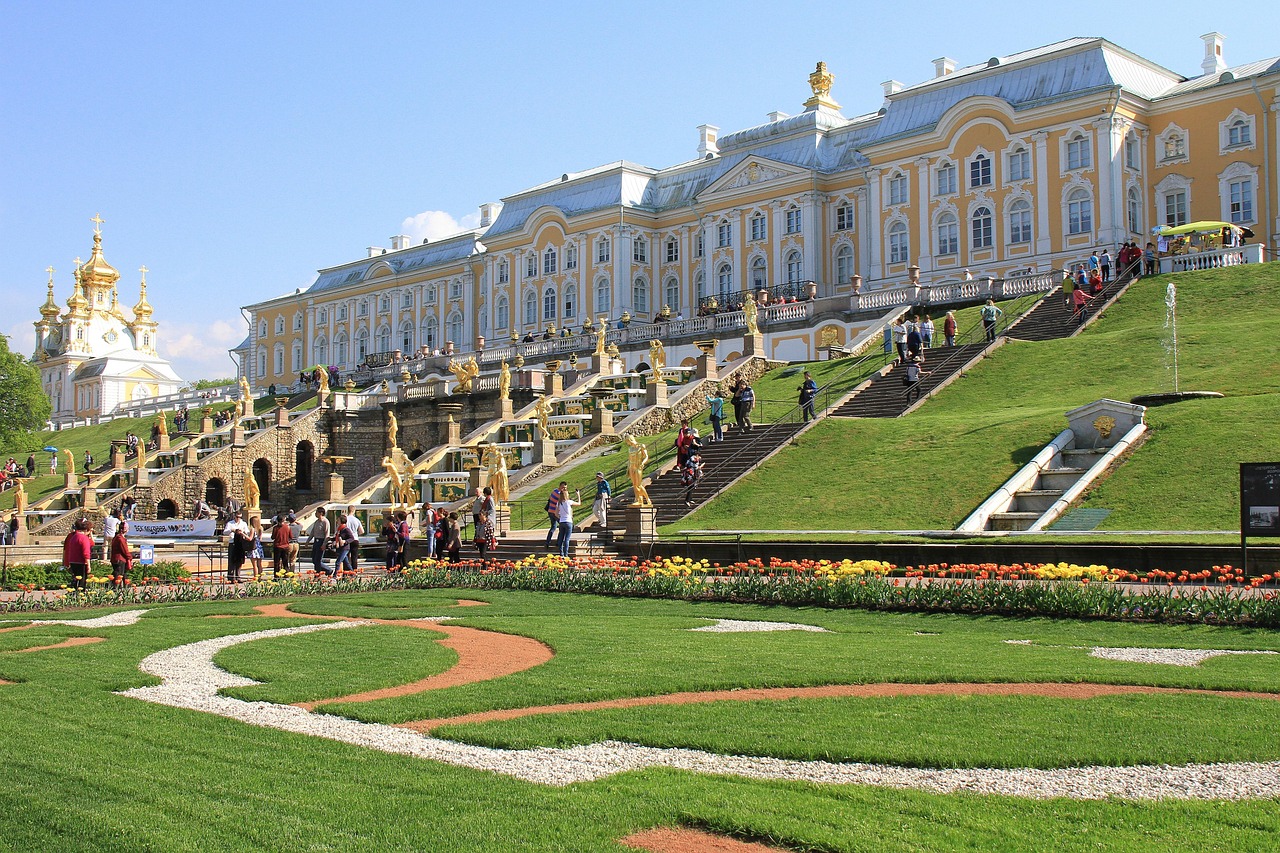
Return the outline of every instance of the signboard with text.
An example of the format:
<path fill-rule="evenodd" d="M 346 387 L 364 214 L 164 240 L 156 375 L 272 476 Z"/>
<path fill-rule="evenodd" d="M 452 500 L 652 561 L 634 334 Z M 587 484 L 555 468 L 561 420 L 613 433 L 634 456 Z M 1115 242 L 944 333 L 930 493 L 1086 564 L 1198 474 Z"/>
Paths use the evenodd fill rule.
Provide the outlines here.
<path fill-rule="evenodd" d="M 211 519 L 194 520 L 168 519 L 166 520 L 134 520 L 129 522 L 129 536 L 141 538 L 210 538 L 216 534 L 216 522 Z"/>
<path fill-rule="evenodd" d="M 1280 537 L 1280 463 L 1240 463 L 1241 526 L 1242 539 L 1249 537 Z"/>

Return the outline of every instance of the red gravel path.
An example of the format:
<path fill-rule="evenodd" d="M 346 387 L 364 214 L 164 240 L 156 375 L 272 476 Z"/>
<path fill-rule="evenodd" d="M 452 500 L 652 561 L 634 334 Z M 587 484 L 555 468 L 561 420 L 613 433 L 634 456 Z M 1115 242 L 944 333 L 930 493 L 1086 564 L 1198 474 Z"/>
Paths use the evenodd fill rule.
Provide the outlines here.
<path fill-rule="evenodd" d="M 783 849 L 752 842 L 744 842 L 694 829 L 659 827 L 630 835 L 620 840 L 623 845 L 656 853 L 784 853 Z"/>

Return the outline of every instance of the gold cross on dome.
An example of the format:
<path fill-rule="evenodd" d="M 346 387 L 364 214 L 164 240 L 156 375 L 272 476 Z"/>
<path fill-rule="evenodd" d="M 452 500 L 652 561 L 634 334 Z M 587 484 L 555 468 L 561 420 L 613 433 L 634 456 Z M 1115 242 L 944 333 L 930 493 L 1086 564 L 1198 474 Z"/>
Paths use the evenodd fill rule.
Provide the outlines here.
<path fill-rule="evenodd" d="M 51 266 L 46 268 L 46 272 L 48 273 L 50 282 L 54 281 L 53 280 L 53 276 L 56 269 Z"/>
<path fill-rule="evenodd" d="M 145 280 L 145 276 L 149 269 L 144 265 L 139 268 L 139 270 L 144 280 Z"/>
<path fill-rule="evenodd" d="M 100 213 L 96 213 L 94 218 L 93 216 L 90 221 L 95 223 L 95 234 L 101 234 L 101 225 L 106 221 L 101 218 Z"/>

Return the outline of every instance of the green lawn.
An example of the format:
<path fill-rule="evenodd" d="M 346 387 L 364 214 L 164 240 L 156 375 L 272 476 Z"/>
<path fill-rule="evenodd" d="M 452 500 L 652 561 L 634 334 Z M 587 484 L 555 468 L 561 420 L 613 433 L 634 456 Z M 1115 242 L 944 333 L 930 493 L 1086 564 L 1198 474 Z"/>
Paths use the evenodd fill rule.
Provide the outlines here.
<path fill-rule="evenodd" d="M 951 529 L 1066 426 L 1064 411 L 1103 397 L 1127 401 L 1135 395 L 1173 389 L 1172 359 L 1166 350 L 1165 279 L 1140 281 L 1092 327 L 1076 338 L 1042 343 L 1009 342 L 919 410 L 902 419 L 827 420 L 761 468 L 670 529 Z M 1275 456 L 1274 428 L 1280 409 L 1280 340 L 1257 332 L 1280 319 L 1280 303 L 1273 298 L 1280 268 L 1265 265 L 1179 275 L 1179 388 L 1221 391 L 1226 398 L 1148 409 L 1149 440 L 1087 497 L 1083 505 L 1112 509 L 1106 529 L 1221 530 L 1238 528 L 1238 461 L 1267 461 Z"/>
<path fill-rule="evenodd" d="M 251 850 L 610 851 L 628 833 L 660 825 L 688 824 L 799 850 L 844 851 L 1274 849 L 1280 826 L 1276 800 L 1215 801 L 1033 800 L 1001 795 L 937 794 L 866 786 L 757 781 L 654 768 L 557 788 L 118 696 L 113 691 L 156 682 L 137 668 L 146 654 L 196 640 L 305 623 L 281 618 L 209 619 L 214 613 L 249 615 L 252 601 L 164 606 L 132 626 L 90 629 L 56 625 L 0 634 L 0 677 L 16 683 L 0 685 L 0 735 L 7 770 L 0 791 L 0 847 L 17 850 Z M 556 651 L 547 664 L 497 680 L 369 703 L 326 706 L 327 712 L 389 722 L 496 708 L 718 688 L 893 681 L 1086 681 L 1280 692 L 1280 655 L 1220 656 L 1194 668 L 1099 661 L 1082 648 L 1092 645 L 1280 650 L 1280 634 L 1259 630 L 888 614 L 494 592 L 479 594 L 491 605 L 464 611 L 467 626 L 536 637 Z M 1280 701 L 1177 694 L 1076 700 L 1018 697 L 844 699 L 710 704 L 560 714 L 444 729 L 436 735 L 499 745 L 568 745 L 611 737 L 644 744 L 788 758 L 871 761 L 922 767 L 1036 767 L 1276 759 Z M 250 642 L 218 653 L 221 666 L 265 683 L 225 692 L 268 701 L 297 701 L 404 683 L 448 668 L 455 659 L 435 631 L 376 625 Z M 478 593 L 435 590 L 293 600 L 299 611 L 356 618 L 458 617 L 451 598 Z M 687 631 L 714 618 L 784 620 L 823 626 L 831 633 L 713 634 Z M 81 635 L 106 637 L 96 645 L 19 654 L 16 650 Z M 1008 645 L 1006 639 L 1031 639 L 1034 646 Z"/>

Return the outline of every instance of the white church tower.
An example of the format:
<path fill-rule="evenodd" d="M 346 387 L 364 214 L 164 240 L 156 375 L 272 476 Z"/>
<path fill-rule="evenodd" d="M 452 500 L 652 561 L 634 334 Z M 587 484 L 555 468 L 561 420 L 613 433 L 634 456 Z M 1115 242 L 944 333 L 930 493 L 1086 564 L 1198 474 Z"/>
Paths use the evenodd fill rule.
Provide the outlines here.
<path fill-rule="evenodd" d="M 33 359 L 39 368 L 43 387 L 52 404 L 52 420 L 59 424 L 108 414 L 122 402 L 175 393 L 184 384 L 165 359 L 159 357 L 156 350 L 158 327 L 146 295 L 145 267 L 141 267 L 140 298 L 128 318 L 120 305 L 117 288 L 120 273 L 106 262 L 102 254 L 101 218 L 96 215 L 92 254 L 88 262 L 75 261 L 73 291 L 63 312 L 54 299 L 53 267 L 48 268 L 47 299 L 40 309 L 41 319 L 36 322 L 36 349 Z"/>

